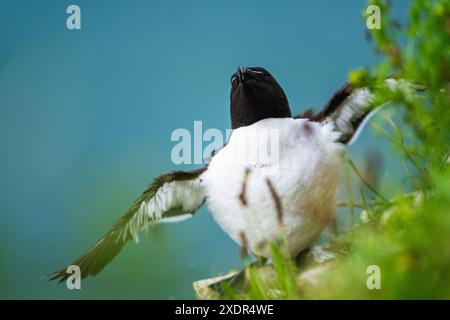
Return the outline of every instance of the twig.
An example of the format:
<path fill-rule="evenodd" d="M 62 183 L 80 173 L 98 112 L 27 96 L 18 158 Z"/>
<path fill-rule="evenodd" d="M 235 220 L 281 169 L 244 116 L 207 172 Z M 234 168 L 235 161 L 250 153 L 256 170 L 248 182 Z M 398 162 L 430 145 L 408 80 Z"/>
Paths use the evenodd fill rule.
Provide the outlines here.
<path fill-rule="evenodd" d="M 427 178 L 428 176 L 428 172 L 425 168 L 421 167 L 413 157 L 410 152 L 405 146 L 406 146 L 404 137 L 401 131 L 392 120 L 390 117 L 386 117 L 386 120 L 391 127 L 397 132 L 400 139 L 400 143 L 399 144 L 401 148 L 405 153 L 405 155 L 416 168 L 418 171 L 424 173 Z"/>
<path fill-rule="evenodd" d="M 347 195 L 347 198 L 349 202 L 347 207 L 350 207 L 350 211 L 351 219 L 352 224 L 354 224 L 354 212 L 355 204 L 354 206 L 355 201 L 353 195 L 351 179 L 350 170 L 349 172 L 348 166 L 345 171 L 345 187 Z"/>
<path fill-rule="evenodd" d="M 244 177 L 243 179 L 241 192 L 239 195 L 240 202 L 241 202 L 243 206 L 247 206 L 247 199 L 246 195 L 247 183 L 251 170 L 248 168 L 246 168 L 244 173 Z"/>
<path fill-rule="evenodd" d="M 388 200 L 383 196 L 371 185 L 366 180 L 360 172 L 356 166 L 351 159 L 348 159 L 348 162 L 350 166 L 361 181 L 368 189 L 386 203 L 390 203 L 389 200 Z"/>
<path fill-rule="evenodd" d="M 240 241 L 241 239 L 240 255 L 243 259 L 244 258 L 248 256 L 248 241 L 244 231 L 242 231 L 239 233 Z"/>
<path fill-rule="evenodd" d="M 272 197 L 275 203 L 277 214 L 277 221 L 279 226 L 282 227 L 283 225 L 283 213 L 282 204 L 280 199 L 274 187 L 269 178 L 266 178 L 266 184 L 267 184 Z"/>
<path fill-rule="evenodd" d="M 338 202 L 337 205 L 339 207 L 354 207 L 362 209 L 364 209 L 364 205 L 359 203 L 352 203 L 342 202 Z"/>
<path fill-rule="evenodd" d="M 367 205 L 365 194 L 365 192 L 364 188 L 360 188 L 361 197 L 363 208 L 364 210 L 369 211 L 369 209 Z"/>
<path fill-rule="evenodd" d="M 396 145 L 400 148 L 406 153 L 410 156 L 415 155 L 425 160 L 426 160 L 426 157 L 415 150 L 411 150 L 407 149 L 403 141 L 398 141 L 394 138 L 379 125 L 373 122 L 371 125 L 376 130 L 380 133 L 391 142 Z"/>

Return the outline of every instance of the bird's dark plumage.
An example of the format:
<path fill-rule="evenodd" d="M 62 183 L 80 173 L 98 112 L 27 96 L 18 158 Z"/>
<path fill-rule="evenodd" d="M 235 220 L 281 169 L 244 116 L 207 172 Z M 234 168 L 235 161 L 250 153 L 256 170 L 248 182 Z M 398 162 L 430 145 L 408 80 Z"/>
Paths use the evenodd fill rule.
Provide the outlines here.
<path fill-rule="evenodd" d="M 322 108 L 320 112 L 316 114 L 310 109 L 295 117 L 296 118 L 306 118 L 312 121 L 319 122 L 332 122 L 335 130 L 342 134 L 339 139 L 340 143 L 346 144 L 350 142 L 361 125 L 368 116 L 372 110 L 371 108 L 372 96 L 370 92 L 367 88 L 354 88 L 350 83 L 345 83 L 341 88 L 336 91 Z"/>
<path fill-rule="evenodd" d="M 232 75 L 231 81 L 230 106 L 232 129 L 250 125 L 260 120 L 268 118 L 284 118 L 292 116 L 287 97 L 281 87 L 272 75 L 266 69 L 259 67 L 238 67 L 238 71 Z"/>
<path fill-rule="evenodd" d="M 334 112 L 336 112 L 342 104 L 350 95 L 354 90 L 350 83 L 345 83 L 342 87 L 335 91 L 319 113 L 315 114 L 311 108 L 307 110 L 294 118 L 307 118 L 313 121 L 320 122 L 324 120 Z"/>

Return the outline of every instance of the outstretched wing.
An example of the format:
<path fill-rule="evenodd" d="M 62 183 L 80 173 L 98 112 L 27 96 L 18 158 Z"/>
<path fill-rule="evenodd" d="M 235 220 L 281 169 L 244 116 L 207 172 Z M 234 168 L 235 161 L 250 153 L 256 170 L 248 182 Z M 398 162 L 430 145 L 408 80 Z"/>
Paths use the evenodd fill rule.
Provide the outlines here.
<path fill-rule="evenodd" d="M 334 130 L 340 133 L 339 143 L 350 144 L 358 137 L 360 131 L 364 126 L 367 121 L 379 108 L 371 109 L 373 98 L 373 94 L 366 88 L 352 89 L 351 85 L 347 84 L 345 87 L 344 92 L 352 91 L 348 95 L 339 105 L 335 105 L 332 103 L 327 103 L 326 108 L 327 114 L 323 121 L 328 121 L 334 123 Z"/>
<path fill-rule="evenodd" d="M 314 121 L 323 122 L 332 122 L 334 126 L 334 130 L 340 133 L 339 143 L 350 144 L 358 137 L 360 131 L 364 126 L 367 121 L 381 106 L 376 106 L 373 108 L 374 97 L 372 92 L 367 88 L 355 88 L 347 83 L 336 91 L 322 109 L 320 113 L 313 115 L 311 111 L 308 111 L 299 116 L 309 118 Z M 404 90 L 409 93 L 413 93 L 417 91 L 423 90 L 423 87 L 411 83 L 404 80 L 386 79 L 385 83 L 388 88 L 393 91 L 398 90 Z"/>
<path fill-rule="evenodd" d="M 146 229 L 153 224 L 159 222 L 170 222 L 183 220 L 190 217 L 205 202 L 205 195 L 200 183 L 200 174 L 204 172 L 206 168 L 202 168 L 192 171 L 176 171 L 164 174 L 154 179 L 144 192 L 138 197 L 130 208 L 115 223 L 110 230 L 79 258 L 72 263 L 80 268 L 82 278 L 99 273 L 120 251 L 126 242 L 131 239 L 138 243 L 138 234 L 140 230 Z M 64 268 L 49 275 L 51 280 L 59 279 L 59 283 L 65 280 L 71 275 L 66 272 L 66 268 Z"/>

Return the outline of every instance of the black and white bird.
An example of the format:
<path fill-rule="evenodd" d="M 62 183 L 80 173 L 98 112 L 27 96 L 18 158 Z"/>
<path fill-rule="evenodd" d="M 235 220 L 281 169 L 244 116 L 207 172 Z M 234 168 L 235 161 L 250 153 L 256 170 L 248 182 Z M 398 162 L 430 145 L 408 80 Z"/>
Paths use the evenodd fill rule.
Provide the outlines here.
<path fill-rule="evenodd" d="M 214 154 L 206 166 L 192 171 L 175 171 L 163 174 L 153 180 L 147 188 L 104 236 L 72 264 L 79 266 L 82 277 L 96 275 L 117 255 L 128 240 L 138 241 L 138 233 L 157 223 L 180 221 L 192 216 L 205 202 L 217 223 L 234 240 L 256 255 L 269 258 L 268 242 L 277 240 L 282 232 L 290 252 L 294 256 L 312 245 L 326 225 L 333 219 L 336 205 L 335 200 L 340 172 L 341 152 L 357 134 L 370 114 L 373 97 L 369 89 L 365 88 L 356 89 L 347 83 L 335 93 L 318 114 L 308 112 L 296 117 L 292 116 L 287 97 L 279 84 L 268 71 L 260 67 L 239 67 L 231 78 L 230 111 L 231 115 L 232 133 L 226 145 Z M 65 280 L 70 276 L 64 268 L 51 275 L 51 279 Z M 250 149 L 257 153 L 268 148 L 271 157 L 245 156 Z M 398 82 L 391 79 L 388 84 L 394 89 Z M 275 132 L 276 134 L 259 134 L 262 132 Z"/>

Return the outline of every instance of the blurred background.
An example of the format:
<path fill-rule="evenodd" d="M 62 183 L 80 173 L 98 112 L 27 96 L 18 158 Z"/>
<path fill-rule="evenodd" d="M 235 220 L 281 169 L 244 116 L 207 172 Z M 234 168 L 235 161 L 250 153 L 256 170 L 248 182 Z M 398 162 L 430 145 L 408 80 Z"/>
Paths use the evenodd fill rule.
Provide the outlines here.
<path fill-rule="evenodd" d="M 193 120 L 203 120 L 203 128 L 229 129 L 229 80 L 237 65 L 264 66 L 276 77 L 285 90 L 294 114 L 311 107 L 320 108 L 346 80 L 349 70 L 376 64 L 379 58 L 365 36 L 365 21 L 362 16 L 366 1 L 214 1 L 75 1 L 36 1 L 0 0 L 0 229 L 0 299 L 156 298 L 163 299 L 194 298 L 191 282 L 240 268 L 242 264 L 237 245 L 215 224 L 205 207 L 185 223 L 160 226 L 138 244 L 129 243 L 115 261 L 96 277 L 83 280 L 81 290 L 68 290 L 65 285 L 46 281 L 45 275 L 71 262 L 100 237 L 133 201 L 153 177 L 164 171 L 191 168 L 196 166 L 175 166 L 171 161 L 170 152 L 175 143 L 170 140 L 172 131 L 177 128 L 193 129 Z M 388 155 L 387 142 L 376 138 L 371 128 L 367 128 L 358 141 L 349 148 L 350 157 L 363 169 L 367 155 L 382 164 L 381 176 L 399 176 L 398 165 Z M 81 30 L 68 30 L 66 9 L 71 3 L 81 7 Z M 401 23 L 405 20 L 408 1 L 398 1 L 393 6 L 394 17 Z M 344 221 L 346 212 L 337 216 Z"/>

